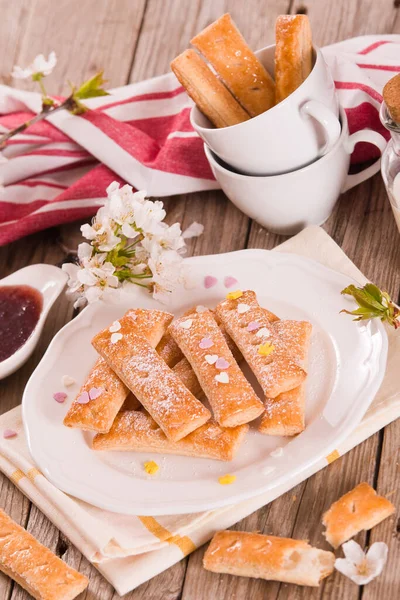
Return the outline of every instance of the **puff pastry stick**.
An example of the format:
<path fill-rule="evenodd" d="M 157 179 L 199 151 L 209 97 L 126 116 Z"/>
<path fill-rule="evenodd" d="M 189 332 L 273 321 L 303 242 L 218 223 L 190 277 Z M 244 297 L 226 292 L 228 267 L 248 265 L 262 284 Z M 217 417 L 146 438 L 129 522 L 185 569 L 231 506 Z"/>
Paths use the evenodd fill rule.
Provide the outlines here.
<path fill-rule="evenodd" d="M 178 80 L 204 115 L 218 128 L 235 125 L 249 119 L 249 115 L 231 94 L 195 51 L 191 50 L 186 50 L 172 61 L 171 68 Z"/>
<path fill-rule="evenodd" d="M 400 73 L 389 80 L 385 85 L 383 89 L 383 98 L 387 106 L 390 115 L 393 120 L 398 124 L 400 124 Z"/>
<path fill-rule="evenodd" d="M 87 588 L 88 582 L 87 578 L 70 567 L 46 547 L 41 544 L 29 533 L 12 520 L 7 514 L 0 510 L 0 570 L 15 581 L 37 600 L 72 600 Z"/>
<path fill-rule="evenodd" d="M 306 586 L 319 586 L 320 581 L 333 572 L 335 557 L 333 553 L 312 547 L 305 541 L 238 531 L 220 531 L 215 534 L 203 558 L 203 565 L 207 570 L 220 573 L 265 579 Z"/>
<path fill-rule="evenodd" d="M 190 363 L 199 381 L 200 385 L 208 399 L 212 408 L 215 420 L 223 427 L 232 427 L 249 422 L 258 417 L 264 410 L 263 404 L 259 399 L 237 364 L 216 321 L 210 311 L 206 311 L 200 314 L 193 314 L 188 317 L 182 317 L 171 324 L 169 330 Z M 206 348 L 202 348 L 202 339 L 210 340 L 212 345 Z"/>
<path fill-rule="evenodd" d="M 151 417 L 144 411 L 126 411 L 118 414 L 110 431 L 106 434 L 97 434 L 92 441 L 94 450 L 121 451 L 154 452 L 165 454 L 172 454 L 228 461 L 232 460 L 245 436 L 248 430 L 247 424 L 231 428 L 223 428 L 213 421 L 209 421 L 179 441 L 173 441 L 169 440 Z"/>
<path fill-rule="evenodd" d="M 307 15 L 280 15 L 276 21 L 276 40 L 275 63 L 276 101 L 277 103 L 283 100 L 298 88 L 308 76 L 312 69 L 313 55 L 311 27 Z"/>
<path fill-rule="evenodd" d="M 134 394 L 161 428 L 169 439 L 177 441 L 205 423 L 211 416 L 209 411 L 185 386 L 179 378 L 167 365 L 145 338 L 130 331 L 126 331 L 120 340 L 113 344 L 110 338 L 111 334 L 107 329 L 93 338 L 92 343 L 95 348 L 105 359 L 118 376 Z"/>
<path fill-rule="evenodd" d="M 129 394 L 129 390 L 113 371 L 103 358 L 99 357 L 64 418 L 65 426 L 106 433 L 110 428 L 115 417 Z M 131 309 L 118 322 L 121 327 L 116 333 L 124 335 L 127 331 L 134 331 L 144 336 L 152 346 L 156 346 L 160 340 L 173 317 L 170 313 L 155 310 Z M 103 391 L 98 397 L 84 404 L 77 402 L 83 392 L 89 393 L 92 388 Z"/>
<path fill-rule="evenodd" d="M 293 436 L 303 431 L 305 427 L 305 383 L 293 389 L 278 395 L 276 398 L 265 398 L 265 411 L 262 416 L 258 428 L 260 432 L 270 435 Z M 307 368 L 307 360 L 309 345 L 309 341 L 312 328 L 310 323 L 305 321 L 287 321 L 283 320 L 275 323 L 274 332 L 280 337 L 282 341 L 287 341 L 295 351 L 299 363 L 303 368 Z"/>
<path fill-rule="evenodd" d="M 173 338 L 167 331 L 160 341 L 156 348 L 157 352 L 170 368 L 172 368 L 183 358 L 183 354 Z"/>
<path fill-rule="evenodd" d="M 276 324 L 270 323 L 269 319 L 264 310 L 259 306 L 255 293 L 251 291 L 246 291 L 239 297 L 235 299 L 226 299 L 217 305 L 216 312 L 231 337 L 239 348 L 247 362 L 257 378 L 267 398 L 273 398 L 300 385 L 306 377 L 306 373 L 300 365 L 296 353 L 298 349 L 275 333 L 274 328 Z"/>
<path fill-rule="evenodd" d="M 333 548 L 337 548 L 362 530 L 369 530 L 395 512 L 395 507 L 390 501 L 383 497 L 378 495 L 374 489 L 367 483 L 363 482 L 332 504 L 328 511 L 324 513 L 322 522 L 326 529 L 324 535 Z"/>
<path fill-rule="evenodd" d="M 210 25 L 192 39 L 191 42 L 210 63 L 221 78 L 223 82 L 247 112 L 253 117 L 271 108 L 275 103 L 275 85 L 272 78 L 249 47 L 229 14 L 225 14 L 216 21 Z"/>

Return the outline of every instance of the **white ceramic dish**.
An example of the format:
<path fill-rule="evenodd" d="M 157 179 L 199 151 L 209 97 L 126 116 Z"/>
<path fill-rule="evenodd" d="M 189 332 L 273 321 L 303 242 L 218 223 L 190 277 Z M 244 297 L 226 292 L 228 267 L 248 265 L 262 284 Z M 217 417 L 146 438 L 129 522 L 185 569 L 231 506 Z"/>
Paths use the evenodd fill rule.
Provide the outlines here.
<path fill-rule="evenodd" d="M 223 278 L 230 275 L 238 280 L 237 288 L 256 290 L 260 302 L 283 318 L 308 319 L 313 325 L 307 393 L 307 429 L 293 440 L 261 435 L 254 430 L 249 433 L 236 458 L 229 463 L 203 459 L 142 453 L 95 452 L 90 449 L 91 434 L 64 427 L 62 421 L 70 403 L 95 360 L 96 354 L 90 343 L 92 336 L 133 306 L 161 308 L 150 296 L 141 290 L 134 295 L 122 295 L 118 305 L 92 304 L 57 334 L 27 385 L 23 398 L 23 417 L 29 448 L 38 467 L 52 483 L 62 490 L 99 507 L 126 514 L 154 515 L 198 512 L 235 503 L 277 486 L 329 454 L 358 423 L 378 390 L 384 374 L 387 354 L 387 337 L 381 322 L 354 323 L 349 316 L 338 313 L 343 307 L 352 307 L 352 301 L 339 294 L 351 282 L 349 278 L 330 270 L 315 262 L 293 255 L 262 250 L 245 250 L 232 253 L 188 259 L 194 286 L 176 293 L 168 309 L 177 314 L 196 304 L 215 306 L 227 293 Z M 59 404 L 52 399 L 53 393 L 62 390 L 61 379 L 63 375 L 71 376 L 78 382 L 69 392 L 66 404 Z M 144 460 L 155 460 L 161 467 L 156 476 L 148 476 L 143 469 Z M 229 473 L 238 476 L 233 485 L 219 485 L 217 477 Z M 205 290 L 204 279 L 209 274 L 219 281 L 214 287 Z M 270 452 L 282 447 L 275 455 Z"/>
<path fill-rule="evenodd" d="M 67 279 L 67 275 L 60 269 L 52 265 L 40 264 L 35 264 L 23 268 L 0 280 L 0 286 L 22 285 L 26 285 L 38 290 L 43 295 L 43 305 L 39 320 L 33 332 L 27 340 L 15 353 L 5 360 L 0 362 L 0 380 L 13 373 L 27 361 L 38 343 L 44 324 L 51 307 L 65 286 Z"/>

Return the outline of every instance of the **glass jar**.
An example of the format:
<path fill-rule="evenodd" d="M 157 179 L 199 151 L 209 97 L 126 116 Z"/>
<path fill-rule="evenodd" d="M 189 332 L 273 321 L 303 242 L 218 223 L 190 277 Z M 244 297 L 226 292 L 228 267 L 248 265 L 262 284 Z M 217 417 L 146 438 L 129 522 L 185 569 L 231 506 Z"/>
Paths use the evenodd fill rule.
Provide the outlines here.
<path fill-rule="evenodd" d="M 382 123 L 389 131 L 392 139 L 388 142 L 387 146 L 382 155 L 381 164 L 381 170 L 383 179 L 394 214 L 399 231 L 400 231 L 400 125 L 393 121 L 387 108 L 385 102 L 382 102 L 380 113 L 380 118 Z"/>

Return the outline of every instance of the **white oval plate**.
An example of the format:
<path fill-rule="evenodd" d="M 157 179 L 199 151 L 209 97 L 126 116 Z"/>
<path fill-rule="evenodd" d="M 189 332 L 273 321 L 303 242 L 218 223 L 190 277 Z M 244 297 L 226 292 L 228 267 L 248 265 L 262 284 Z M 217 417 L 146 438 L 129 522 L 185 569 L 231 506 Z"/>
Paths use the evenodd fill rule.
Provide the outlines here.
<path fill-rule="evenodd" d="M 353 307 L 354 303 L 339 292 L 351 282 L 349 278 L 312 261 L 295 255 L 261 250 L 245 250 L 233 253 L 187 259 L 194 285 L 191 289 L 181 290 L 173 296 L 173 304 L 166 309 L 178 315 L 196 303 L 214 307 L 228 292 L 224 285 L 225 276 L 233 276 L 239 281 L 235 288 L 255 290 L 260 303 L 283 318 L 306 319 L 313 323 L 307 391 L 306 430 L 294 439 L 261 435 L 253 426 L 233 462 L 227 463 L 205 459 L 147 453 L 97 452 L 90 449 L 92 434 L 63 426 L 63 418 L 76 393 L 95 360 L 96 354 L 90 343 L 92 337 L 131 307 L 160 308 L 160 304 L 139 288 L 137 294 L 121 294 L 117 305 L 97 303 L 90 306 L 58 332 L 28 383 L 23 396 L 23 420 L 32 457 L 45 476 L 60 489 L 98 507 L 124 514 L 154 515 L 198 512 L 232 504 L 276 487 L 328 455 L 358 424 L 375 395 L 384 377 L 387 354 L 387 338 L 383 325 L 377 320 L 363 324 L 352 322 L 351 317 L 338 313 L 343 307 Z M 61 379 L 64 374 L 73 377 L 78 384 L 68 390 L 68 401 L 60 405 L 53 400 L 53 393 L 62 390 Z M 148 476 L 142 467 L 145 460 L 155 460 L 161 467 L 156 476 Z M 227 473 L 236 475 L 235 484 L 219 485 L 218 477 Z M 203 278 L 210 274 L 219 280 L 214 287 L 205 290 Z M 273 457 L 270 452 L 283 447 Z"/>

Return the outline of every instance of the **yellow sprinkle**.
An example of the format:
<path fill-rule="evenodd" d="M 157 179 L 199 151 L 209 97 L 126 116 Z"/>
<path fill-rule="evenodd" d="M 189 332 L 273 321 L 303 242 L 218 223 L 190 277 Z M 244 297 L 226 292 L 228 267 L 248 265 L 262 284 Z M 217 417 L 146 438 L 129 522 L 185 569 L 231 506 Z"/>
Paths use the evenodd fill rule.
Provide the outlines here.
<path fill-rule="evenodd" d="M 159 468 L 158 464 L 153 461 L 148 461 L 144 463 L 144 468 L 147 473 L 151 475 L 152 475 L 156 474 L 159 469 Z"/>
<path fill-rule="evenodd" d="M 234 475 L 226 474 L 228 475 L 221 476 L 218 480 L 221 485 L 227 485 L 235 482 L 236 480 L 236 476 Z"/>
<path fill-rule="evenodd" d="M 265 342 L 267 343 L 261 344 L 258 348 L 258 354 L 262 356 L 268 356 L 273 352 L 275 348 L 273 344 L 268 343 L 270 342 Z"/>
<path fill-rule="evenodd" d="M 243 292 L 240 290 L 236 290 L 238 291 L 229 292 L 226 297 L 229 300 L 235 300 L 243 296 Z"/>

